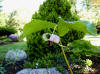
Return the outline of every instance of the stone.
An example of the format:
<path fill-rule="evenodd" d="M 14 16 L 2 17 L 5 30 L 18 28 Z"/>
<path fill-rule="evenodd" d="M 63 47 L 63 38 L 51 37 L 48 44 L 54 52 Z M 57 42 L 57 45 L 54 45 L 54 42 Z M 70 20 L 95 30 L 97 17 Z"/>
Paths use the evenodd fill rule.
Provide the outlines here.
<path fill-rule="evenodd" d="M 52 68 L 47 68 L 49 69 L 44 68 L 36 69 L 24 69 L 16 73 L 17 74 L 63 74 L 61 73 L 54 67 Z M 67 74 L 69 74 L 67 70 L 66 73 Z"/>
<path fill-rule="evenodd" d="M 19 49 L 15 50 L 12 50 L 8 51 L 3 62 L 3 66 L 6 71 L 6 73 L 4 74 L 17 74 L 15 73 L 23 69 L 24 67 L 24 65 L 28 60 L 26 52 L 24 50 L 20 50 Z"/>
<path fill-rule="evenodd" d="M 17 74 L 31 74 L 29 73 L 33 70 L 30 68 L 26 68 L 28 69 L 24 69 L 16 73 Z"/>
<path fill-rule="evenodd" d="M 23 60 L 27 58 L 27 55 L 25 51 L 24 50 L 16 49 L 17 50 L 12 50 L 8 51 L 5 57 L 5 61 L 13 61 L 11 62 L 15 61 L 19 61 Z"/>

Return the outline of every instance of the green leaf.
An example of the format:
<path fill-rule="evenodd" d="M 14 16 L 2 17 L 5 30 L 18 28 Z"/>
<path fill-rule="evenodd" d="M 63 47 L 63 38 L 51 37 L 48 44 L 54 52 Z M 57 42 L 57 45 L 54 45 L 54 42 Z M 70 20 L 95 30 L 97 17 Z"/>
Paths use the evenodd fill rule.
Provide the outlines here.
<path fill-rule="evenodd" d="M 63 19 L 60 19 L 58 23 L 58 30 L 59 36 L 64 36 L 67 32 L 68 34 L 68 31 L 73 29 L 74 30 L 80 31 L 86 33 L 87 31 L 85 23 L 79 21 L 71 22 L 64 21 Z"/>
<path fill-rule="evenodd" d="M 87 28 L 87 33 L 91 34 L 92 35 L 97 35 L 97 33 L 96 28 L 94 24 L 88 21 L 81 20 L 81 22 L 85 23 Z"/>
<path fill-rule="evenodd" d="M 65 21 L 61 20 L 59 20 L 58 25 L 58 32 L 59 36 L 64 36 L 67 32 L 68 34 L 69 29 L 68 25 Z"/>
<path fill-rule="evenodd" d="M 87 32 L 86 25 L 82 22 L 78 21 L 74 21 L 76 22 L 70 23 L 71 24 L 70 27 L 71 29 L 84 32 L 85 34 Z"/>
<path fill-rule="evenodd" d="M 32 33 L 43 30 L 43 29 L 50 28 L 54 28 L 57 24 L 45 21 L 39 20 L 32 20 L 32 21 L 26 24 L 25 25 L 23 31 L 24 35 L 27 36 Z"/>

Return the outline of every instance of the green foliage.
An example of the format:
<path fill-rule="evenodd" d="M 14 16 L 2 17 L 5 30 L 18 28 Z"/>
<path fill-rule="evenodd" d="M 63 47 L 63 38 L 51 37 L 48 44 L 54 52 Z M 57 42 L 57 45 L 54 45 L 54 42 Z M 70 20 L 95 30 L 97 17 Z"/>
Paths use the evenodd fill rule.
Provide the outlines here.
<path fill-rule="evenodd" d="M 66 46 L 69 42 L 73 42 L 75 40 L 82 39 L 84 37 L 85 33 L 81 31 L 73 30 L 70 31 L 65 35 L 62 37 L 61 38 L 62 44 Z"/>
<path fill-rule="evenodd" d="M 34 33 L 28 36 L 27 37 L 27 45 L 28 49 L 27 52 L 30 60 L 32 61 L 37 58 L 41 58 L 45 56 L 49 53 L 52 52 L 53 53 L 57 53 L 60 49 L 60 47 L 56 44 L 54 42 L 52 46 L 49 45 L 49 42 L 45 42 L 42 38 L 42 36 L 44 32 L 45 31 L 41 31 L 41 32 Z"/>
<path fill-rule="evenodd" d="M 1 35 L 0 40 L 2 40 L 3 43 L 8 43 L 12 41 L 11 39 L 6 36 L 2 36 Z"/>
<path fill-rule="evenodd" d="M 32 21 L 28 23 L 24 26 L 24 30 L 23 28 L 24 35 L 28 36 L 30 34 L 35 32 L 40 31 L 47 28 L 55 28 L 53 27 L 57 25 L 54 23 L 49 22 L 40 20 L 32 20 Z"/>
<path fill-rule="evenodd" d="M 85 23 L 86 25 L 87 30 L 89 34 L 93 35 L 97 35 L 97 31 L 95 25 L 92 23 L 88 21 L 81 20 L 81 22 Z"/>
<path fill-rule="evenodd" d="M 29 23 L 24 26 L 24 35 L 28 36 L 27 37 L 27 45 L 29 50 L 27 50 L 27 52 L 30 58 L 30 60 L 33 60 L 35 58 L 39 58 L 43 57 L 50 52 L 56 53 L 56 49 L 58 49 L 58 51 L 60 51 L 60 47 L 54 44 L 53 43 L 52 48 L 47 45 L 42 38 L 42 36 L 45 32 L 52 33 L 52 29 L 47 29 L 50 28 L 54 28 L 55 25 L 57 25 L 56 34 L 59 34 L 57 35 L 61 36 L 61 40 L 63 44 L 64 45 L 66 46 L 68 42 L 72 42 L 72 41 L 80 39 L 84 37 L 85 33 L 90 33 L 87 31 L 92 29 L 89 27 L 90 29 L 85 28 L 87 27 L 85 23 L 78 21 L 74 22 L 70 22 L 64 21 L 60 19 L 60 22 L 59 20 L 58 24 L 48 22 L 40 20 L 33 20 Z M 93 32 L 92 30 L 91 35 L 92 33 Z M 48 27 L 47 25 L 48 23 Z"/>
<path fill-rule="evenodd" d="M 13 49 L 14 50 L 18 49 L 25 50 L 27 49 L 27 45 L 26 42 L 16 42 L 18 43 L 14 43 L 5 45 L 0 45 L 0 62 L 3 61 L 6 54 L 9 50 Z"/>
<path fill-rule="evenodd" d="M 65 74 L 65 70 L 64 67 L 60 66 L 62 65 L 57 65 L 57 69 L 62 73 Z"/>
<path fill-rule="evenodd" d="M 6 70 L 2 67 L 2 64 L 0 64 L 0 74 L 5 74 Z"/>
<path fill-rule="evenodd" d="M 0 13 L 0 25 L 3 26 L 7 25 L 10 26 L 17 27 L 18 23 L 16 19 L 15 20 L 15 16 L 17 12 L 15 11 L 14 11 L 9 14 L 4 13 Z"/>
<path fill-rule="evenodd" d="M 58 27 L 56 31 L 57 31 L 59 36 L 63 36 L 67 33 L 69 33 L 67 32 L 73 30 L 80 31 L 86 33 L 87 32 L 86 28 L 86 24 L 83 23 L 78 21 L 74 23 L 71 23 L 66 21 L 60 20 L 58 23 L 58 24 L 48 22 L 40 20 L 33 20 L 29 23 L 25 24 L 23 31 L 24 29 L 24 35 L 27 36 L 30 34 L 34 33 L 35 32 L 40 31 L 47 28 L 47 29 L 52 28 L 54 28 L 57 24 L 57 28 Z"/>
<path fill-rule="evenodd" d="M 8 16 L 8 17 L 5 21 L 7 25 L 12 26 L 16 26 L 17 25 L 16 21 L 15 16 L 17 12 L 15 11 L 11 12 Z"/>
<path fill-rule="evenodd" d="M 33 68 L 33 66 L 30 62 L 26 62 L 24 65 L 24 68 Z"/>
<path fill-rule="evenodd" d="M 24 28 L 24 34 L 27 38 L 27 44 L 28 48 L 27 52 L 30 60 L 34 63 L 33 61 L 36 59 L 36 61 L 37 61 L 41 63 L 41 62 L 42 61 L 42 63 L 47 61 L 43 61 L 42 60 L 40 62 L 40 60 L 41 59 L 44 57 L 48 55 L 48 53 L 56 54 L 60 53 L 60 46 L 58 46 L 58 45 L 54 43 L 53 42 L 52 46 L 50 42 L 46 42 L 42 39 L 42 35 L 47 32 L 48 33 L 52 33 L 52 31 L 57 24 L 57 27 L 55 31 L 55 34 L 59 35 L 60 37 L 61 35 L 61 40 L 63 44 L 63 45 L 67 45 L 68 42 L 73 42 L 71 41 L 77 40 L 83 38 L 86 32 L 88 32 L 88 30 L 86 24 L 86 23 L 79 21 L 77 21 L 78 19 L 77 15 L 72 15 L 71 10 L 70 11 L 71 6 L 69 2 L 66 0 L 45 0 L 47 1 L 42 4 L 44 5 L 41 5 L 39 11 L 34 14 L 32 18 L 32 21 L 25 25 Z M 68 20 L 73 21 L 73 20 L 75 21 L 76 19 L 76 22 L 68 22 L 63 20 Z M 62 62 L 60 62 L 60 66 L 62 67 L 62 63 L 65 64 Z M 40 67 L 45 66 L 44 64 L 42 65 L 40 65 Z M 33 64 L 33 67 L 35 64 L 37 63 Z M 58 18 L 61 17 L 62 19 Z M 61 61 L 61 59 L 58 60 Z M 46 22 L 49 21 L 51 22 Z M 54 23 L 49 23 L 52 22 Z M 50 43 L 50 47 L 49 45 Z M 57 63 L 59 63 L 58 61 Z"/>
<path fill-rule="evenodd" d="M 57 30 L 59 34 L 59 36 L 63 36 L 67 34 L 65 33 L 69 33 L 67 32 L 74 30 L 78 32 L 79 31 L 84 32 L 82 33 L 86 33 L 87 32 L 86 28 L 86 24 L 83 23 L 79 21 L 73 22 L 68 22 L 61 19 L 60 19 L 58 23 L 58 30 Z"/>
<path fill-rule="evenodd" d="M 23 32 L 22 32 L 19 37 L 20 42 L 21 41 L 24 41 L 24 37 L 25 39 Z"/>
<path fill-rule="evenodd" d="M 32 63 L 28 62 L 27 61 L 24 65 L 25 68 L 35 68 L 33 69 L 38 68 L 46 68 L 57 67 L 58 70 L 63 73 L 65 72 L 65 68 L 67 68 L 67 67 L 62 54 L 61 53 L 59 54 L 54 54 L 50 53 L 46 56 L 45 56 L 40 59 L 36 58 L 35 61 L 34 59 Z"/>
<path fill-rule="evenodd" d="M 91 66 L 93 64 L 91 60 L 87 59 L 86 59 L 85 63 L 87 66 Z"/>
<path fill-rule="evenodd" d="M 73 25 L 79 24 L 76 22 L 76 24 L 66 22 L 62 20 L 57 24 L 54 24 L 50 23 L 51 25 L 50 24 L 49 26 L 49 22 L 45 22 L 41 20 L 31 20 L 33 21 L 25 25 L 24 30 L 24 35 L 28 36 L 27 37 L 27 45 L 29 50 L 27 50 L 27 52 L 31 61 L 32 60 L 35 58 L 40 58 L 44 56 L 49 52 L 57 53 L 56 52 L 57 50 L 60 51 L 60 47 L 56 44 L 54 43 L 51 47 L 47 44 L 46 43 L 42 38 L 42 35 L 46 32 L 52 33 L 50 32 L 52 31 L 46 27 L 52 27 L 51 28 L 55 26 L 56 25 L 58 25 L 58 28 L 56 30 L 57 34 L 61 36 L 62 36 L 61 39 L 63 44 L 66 45 L 67 45 L 68 42 L 71 42 L 75 40 L 80 39 L 84 37 L 85 33 L 81 31 L 81 28 L 80 30 L 76 30 L 77 27 L 79 27 L 79 25 L 74 27 L 70 27 Z M 81 25 L 82 28 L 84 28 L 84 22 L 82 27 Z M 41 29 L 46 29 L 47 28 L 47 30 L 43 30 Z M 69 29 L 67 32 L 66 29 Z M 47 25 L 48 23 L 48 26 L 45 25 Z M 80 24 L 80 22 L 78 23 Z"/>
<path fill-rule="evenodd" d="M 91 56 L 96 56 L 98 55 L 96 54 L 100 52 L 98 48 L 94 46 L 88 41 L 81 40 L 77 40 L 73 42 L 71 46 L 71 50 L 74 54 L 78 56 L 78 57 L 85 58 L 86 55 L 86 57 Z"/>
<path fill-rule="evenodd" d="M 34 32 L 40 31 L 47 28 L 49 29 L 50 28 L 54 28 L 57 24 L 57 30 L 56 30 L 59 36 L 63 36 L 67 33 L 72 30 L 80 31 L 84 33 L 88 33 L 94 35 L 96 35 L 96 27 L 91 23 L 87 21 L 81 21 L 69 22 L 62 20 L 64 19 L 59 19 L 59 20 L 58 24 L 52 23 L 46 21 L 38 20 L 33 20 L 25 25 L 23 31 L 24 29 L 24 35 L 27 36 L 30 34 L 32 34 Z"/>
<path fill-rule="evenodd" d="M 16 29 L 10 26 L 0 26 L 0 36 L 10 36 L 8 35 L 13 34 L 17 32 Z"/>
<path fill-rule="evenodd" d="M 39 11 L 34 14 L 33 15 L 32 19 L 38 19 L 45 20 L 56 23 L 59 21 L 59 16 L 60 16 L 65 20 L 76 20 L 80 19 L 76 17 L 71 13 L 71 4 L 67 1 L 69 0 L 47 0 L 43 3 L 44 4 L 40 6 Z"/>

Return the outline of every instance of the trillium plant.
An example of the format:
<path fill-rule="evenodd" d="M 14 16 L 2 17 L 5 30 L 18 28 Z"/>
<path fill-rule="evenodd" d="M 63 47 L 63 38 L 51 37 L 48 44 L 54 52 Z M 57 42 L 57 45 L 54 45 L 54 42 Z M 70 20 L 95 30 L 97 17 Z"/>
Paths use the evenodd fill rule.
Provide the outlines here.
<path fill-rule="evenodd" d="M 71 73 L 72 74 L 73 74 L 73 73 L 68 61 L 64 51 L 63 44 L 62 46 L 60 40 L 60 37 L 57 35 L 48 33 L 44 33 L 43 35 L 43 39 L 46 41 L 48 41 L 56 43 L 60 45 L 61 45 L 61 46 L 62 51 L 66 62 Z M 50 35 L 50 36 L 49 40 L 46 35 Z M 54 34 L 54 32 L 56 28 L 56 25 L 55 28 L 53 32 Z M 60 44 L 59 44 L 59 43 L 60 43 Z"/>
<path fill-rule="evenodd" d="M 73 74 L 72 70 L 69 64 L 69 61 L 68 61 L 64 51 L 64 47 L 61 41 L 61 37 L 62 37 L 70 31 L 71 29 L 81 31 L 85 33 L 91 34 L 92 35 L 96 35 L 96 30 L 95 26 L 91 23 L 87 21 L 81 21 L 83 20 L 72 22 L 64 21 L 64 20 L 60 18 L 58 23 L 53 23 L 41 20 L 35 20 L 35 19 L 30 22 L 26 24 L 25 25 L 23 30 L 24 36 L 27 36 L 31 34 L 42 30 L 48 29 L 52 28 L 50 29 L 53 29 L 53 32 L 51 33 L 44 33 L 43 36 L 42 36 L 45 41 L 49 41 L 57 44 L 62 47 L 61 48 L 61 49 L 64 56 L 64 58 L 69 69 L 71 73 L 72 74 Z M 50 38 L 47 37 L 48 35 L 49 37 Z M 55 33 L 56 32 L 58 33 Z"/>

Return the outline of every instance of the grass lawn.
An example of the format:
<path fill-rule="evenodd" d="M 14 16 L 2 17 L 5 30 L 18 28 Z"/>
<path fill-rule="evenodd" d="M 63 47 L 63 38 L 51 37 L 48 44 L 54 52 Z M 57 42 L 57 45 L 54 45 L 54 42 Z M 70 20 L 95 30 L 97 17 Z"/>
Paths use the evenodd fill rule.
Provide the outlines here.
<path fill-rule="evenodd" d="M 8 50 L 9 50 L 22 49 L 23 50 L 27 49 L 27 47 L 26 42 L 16 42 L 18 43 L 14 43 L 5 45 L 0 45 L 0 61 L 2 61 L 3 60 L 5 55 Z"/>

